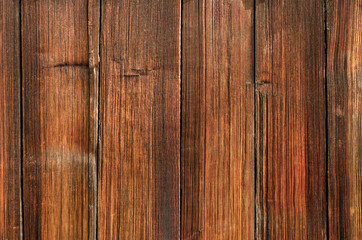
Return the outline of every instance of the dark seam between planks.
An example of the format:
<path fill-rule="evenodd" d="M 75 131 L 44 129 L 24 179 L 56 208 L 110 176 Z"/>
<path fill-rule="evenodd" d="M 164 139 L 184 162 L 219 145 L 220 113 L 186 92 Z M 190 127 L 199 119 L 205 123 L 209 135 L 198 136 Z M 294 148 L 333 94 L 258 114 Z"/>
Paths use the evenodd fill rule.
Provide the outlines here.
<path fill-rule="evenodd" d="M 91 113 L 92 115 L 91 100 L 92 95 L 90 86 L 92 83 L 91 74 L 91 70 L 89 57 L 90 53 L 90 37 L 91 37 L 89 33 L 89 1 L 91 0 L 87 0 L 87 38 L 88 36 L 87 42 L 88 46 L 87 51 L 88 49 L 88 64 L 82 64 L 82 67 L 86 67 L 89 71 L 88 76 L 88 94 L 89 100 L 88 98 L 89 104 L 88 108 L 89 110 L 88 117 L 89 125 L 88 130 L 88 134 L 91 135 Z M 90 155 L 91 143 L 88 138 L 88 160 L 87 167 L 88 193 L 89 195 L 89 189 L 94 186 L 89 186 L 89 179 L 91 178 L 90 170 L 91 172 L 90 165 Z M 87 230 L 89 240 L 90 233 L 92 230 L 92 221 L 90 221 L 92 218 L 90 211 L 89 198 L 95 196 L 90 196 L 88 195 L 88 202 L 87 206 L 88 214 L 88 232 Z M 64 64 L 59 64 L 51 66 L 47 67 L 49 68 L 62 67 L 68 67 L 68 63 L 62 63 Z M 93 195 L 93 191 L 92 190 L 92 195 Z M 87 137 L 90 138 L 90 136 Z"/>
<path fill-rule="evenodd" d="M 18 20 L 19 22 L 18 26 L 19 28 L 19 68 L 20 66 L 19 73 L 19 80 L 18 78 L 20 89 L 19 88 L 20 102 L 20 149 L 19 178 L 20 182 L 19 180 L 20 208 L 20 239 L 24 239 L 24 220 L 23 218 L 24 214 L 23 193 L 23 138 L 23 86 L 22 81 L 23 77 L 22 56 L 22 15 L 21 0 L 19 0 L 18 4 L 19 4 L 18 12 L 19 16 Z"/>
<path fill-rule="evenodd" d="M 180 24 L 179 22 L 180 27 L 179 32 L 180 36 L 179 45 L 180 62 L 179 65 L 180 65 L 179 69 L 180 93 L 180 120 L 179 118 L 180 124 L 179 128 L 180 133 L 179 146 L 179 177 L 179 239 L 181 239 L 182 233 L 182 196 L 183 198 L 182 191 L 182 160 L 182 123 L 183 101 L 182 96 L 183 92 L 182 79 L 183 59 L 182 55 L 183 51 L 182 47 L 183 47 L 182 43 L 183 37 L 182 25 L 183 21 L 183 6 L 184 0 L 180 0 Z"/>
<path fill-rule="evenodd" d="M 202 48 L 202 52 L 201 57 L 202 55 L 203 77 L 203 90 L 202 95 L 204 104 L 203 106 L 203 110 L 204 112 L 202 116 L 203 118 L 203 122 L 204 126 L 203 133 L 204 138 L 203 147 L 203 162 L 204 160 L 203 167 L 202 177 L 203 179 L 203 186 L 202 193 L 203 191 L 202 200 L 202 222 L 201 226 L 202 226 L 201 230 L 205 228 L 205 208 L 206 202 L 205 204 L 206 189 L 205 185 L 206 175 L 206 166 L 207 161 L 206 154 L 207 139 L 206 141 L 207 133 L 207 124 L 206 119 L 207 115 L 206 100 L 207 85 L 206 81 L 207 67 L 206 61 L 207 55 L 207 50 L 206 52 L 207 47 L 206 34 L 206 23 L 207 1 L 203 1 L 203 17 L 202 26 L 203 32 L 201 37 L 203 37 Z M 198 22 L 199 20 L 199 15 L 198 17 Z M 198 61 L 200 61 L 199 58 Z"/>
<path fill-rule="evenodd" d="M 329 176 L 328 172 L 329 162 L 328 164 L 329 158 L 329 140 L 328 111 L 328 89 L 327 72 L 328 64 L 327 66 L 328 60 L 328 8 L 327 10 L 328 4 L 328 0 L 324 0 L 324 15 L 323 13 L 324 19 L 324 71 L 325 93 L 325 148 L 325 152 L 326 150 L 325 157 L 326 161 L 325 162 L 325 185 L 326 191 L 325 189 L 326 195 L 326 234 L 327 240 L 331 239 L 330 238 L 329 233 L 329 182 L 328 180 Z"/>
<path fill-rule="evenodd" d="M 101 59 L 100 57 L 101 53 L 101 49 L 102 17 L 102 0 L 99 0 L 98 4 L 99 6 L 98 10 L 99 14 L 98 21 L 99 21 L 98 32 L 98 93 L 97 91 L 98 97 L 97 95 L 98 101 L 97 105 L 98 111 L 97 122 L 98 126 L 97 131 L 97 137 L 96 142 L 97 140 L 96 151 L 96 161 L 97 173 L 96 171 L 97 176 L 96 177 L 97 181 L 96 210 L 96 227 L 95 232 L 96 236 L 95 236 L 97 240 L 99 239 L 99 228 L 98 230 L 99 220 L 98 216 L 99 214 L 99 199 L 98 186 L 100 171 L 100 122 L 100 110 L 101 110 L 100 106 L 100 102 L 101 78 Z"/>
<path fill-rule="evenodd" d="M 256 98 L 256 45 L 256 1 L 258 0 L 253 0 L 253 31 L 252 29 L 253 35 L 253 40 L 252 44 L 253 52 L 253 105 L 254 103 L 253 110 L 254 125 L 253 128 L 254 132 L 253 133 L 253 150 L 254 150 L 253 154 L 254 176 L 253 180 L 254 180 L 253 186 L 254 188 L 254 197 L 253 201 L 254 205 L 254 217 L 253 221 L 254 225 L 254 239 L 256 240 L 257 226 L 257 208 L 256 204 L 257 194 L 257 147 L 256 143 L 257 137 L 257 116 L 256 109 L 257 111 Z"/>

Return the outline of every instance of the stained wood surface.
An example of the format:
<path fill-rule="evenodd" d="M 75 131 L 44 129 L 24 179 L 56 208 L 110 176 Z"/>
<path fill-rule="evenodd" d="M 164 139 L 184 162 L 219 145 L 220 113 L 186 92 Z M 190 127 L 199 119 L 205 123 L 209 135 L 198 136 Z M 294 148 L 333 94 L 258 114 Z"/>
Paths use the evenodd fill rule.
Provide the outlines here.
<path fill-rule="evenodd" d="M 89 163 L 92 159 L 90 155 L 93 151 L 89 143 L 91 136 L 90 107 L 91 81 L 89 76 L 88 21 L 88 4 L 87 0 L 75 1 L 41 1 L 24 0 L 21 7 L 22 31 L 23 110 L 23 133 L 24 137 L 23 160 L 24 239 L 88 239 L 92 221 L 89 209 L 94 202 L 90 200 L 93 193 L 89 184 L 93 183 Z"/>
<path fill-rule="evenodd" d="M 0 239 L 20 239 L 20 219 L 20 183 L 21 145 L 21 133 L 20 129 L 21 125 L 20 108 L 20 46 L 19 3 L 15 1 L 5 0 L 0 2 Z"/>
<path fill-rule="evenodd" d="M 107 0 L 102 2 L 101 69 L 100 119 L 101 125 L 100 138 L 99 219 L 99 239 L 179 239 L 180 220 L 180 195 L 179 181 L 180 161 L 180 20 L 181 4 L 179 0 L 151 0 L 129 1 Z"/>
<path fill-rule="evenodd" d="M 17 1 L 3 0 L 0 8 L 0 239 L 244 239 L 276 240 L 321 239 L 362 240 L 362 140 L 361 95 L 362 83 L 361 23 L 362 0 L 241 0 L 185 0 L 77 0 L 29 0 Z"/>
<path fill-rule="evenodd" d="M 362 21 L 361 17 L 362 11 L 362 1 L 358 0 L 354 1 L 329 0 L 327 7 L 327 21 L 328 37 L 327 46 L 328 114 L 328 151 L 329 155 L 328 164 L 328 169 L 329 175 L 328 180 L 329 234 L 329 239 L 333 240 L 336 239 L 362 239 L 362 167 L 361 163 L 362 159 L 362 109 L 361 105 L 362 95 Z"/>
<path fill-rule="evenodd" d="M 256 234 L 257 239 L 327 239 L 326 156 L 326 117 L 324 68 L 325 70 L 324 25 L 324 16 L 323 1 L 308 0 L 302 1 L 297 0 L 265 1 L 257 0 L 256 5 L 256 101 L 257 142 L 256 149 L 257 153 Z"/>
<path fill-rule="evenodd" d="M 181 239 L 253 239 L 254 221 L 254 180 L 253 135 L 254 131 L 253 100 L 253 7 L 253 1 L 187 1 L 183 2 L 182 55 L 182 104 L 181 181 L 182 196 L 181 209 Z"/>

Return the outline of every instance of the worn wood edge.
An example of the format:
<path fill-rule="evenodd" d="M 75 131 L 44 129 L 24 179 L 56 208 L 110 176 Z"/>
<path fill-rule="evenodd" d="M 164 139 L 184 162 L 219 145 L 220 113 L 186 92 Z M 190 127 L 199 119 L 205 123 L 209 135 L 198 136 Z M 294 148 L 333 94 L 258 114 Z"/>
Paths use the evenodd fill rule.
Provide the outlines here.
<path fill-rule="evenodd" d="M 89 158 L 88 162 L 89 166 L 88 174 L 89 180 L 89 223 L 89 239 L 97 239 L 98 197 L 98 144 L 99 136 L 98 132 L 99 118 L 99 65 L 100 59 L 99 55 L 100 21 L 100 0 L 88 0 L 88 37 L 89 71 L 89 94 L 90 100 L 89 110 L 90 114 L 89 119 L 90 124 L 89 127 Z"/>

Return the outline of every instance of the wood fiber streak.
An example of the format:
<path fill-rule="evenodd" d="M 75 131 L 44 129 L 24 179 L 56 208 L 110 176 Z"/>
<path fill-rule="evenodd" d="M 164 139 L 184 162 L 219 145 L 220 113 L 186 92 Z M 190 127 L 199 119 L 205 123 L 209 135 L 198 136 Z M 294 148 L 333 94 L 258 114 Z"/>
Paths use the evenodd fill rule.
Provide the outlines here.
<path fill-rule="evenodd" d="M 24 239 L 86 239 L 95 237 L 92 230 L 94 218 L 94 204 L 93 189 L 94 179 L 92 165 L 94 165 L 94 147 L 90 142 L 93 136 L 93 114 L 94 109 L 92 105 L 94 80 L 89 78 L 89 49 L 88 36 L 89 32 L 88 23 L 88 2 L 84 0 L 75 1 L 69 0 L 60 1 L 56 0 L 23 0 L 22 5 L 22 46 L 23 84 L 23 134 L 24 138 L 23 157 Z"/>
<path fill-rule="evenodd" d="M 19 5 L 18 1 L 4 0 L 0 4 L 0 239 L 20 239 L 20 172 L 21 151 L 20 110 L 20 44 Z"/>
<path fill-rule="evenodd" d="M 99 113 L 99 64 L 100 61 L 99 56 L 100 18 L 100 0 L 88 0 L 88 45 L 89 63 L 88 61 L 89 69 L 89 120 L 89 171 L 88 169 L 89 177 L 89 181 L 88 185 L 89 189 L 89 208 L 89 239 L 97 239 L 97 228 L 98 206 L 98 167 L 97 169 L 98 161 L 98 135 L 99 123 L 98 119 Z"/>
<path fill-rule="evenodd" d="M 141 0 L 137 1 L 115 0 L 102 0 L 101 68 L 100 123 L 101 121 L 100 142 L 99 215 L 99 239 L 179 239 L 179 205 L 180 137 L 180 0 Z"/>
<path fill-rule="evenodd" d="M 328 198 L 329 214 L 329 234 L 331 240 L 343 239 L 350 240 L 362 239 L 362 17 L 362 0 L 329 0 L 327 6 L 328 52 L 327 52 L 328 120 L 328 151 L 329 155 L 328 168 L 329 176 L 328 180 L 329 194 Z"/>
<path fill-rule="evenodd" d="M 326 195 L 326 165 L 325 86 L 324 71 L 325 67 L 324 48 L 324 16 L 323 1 L 315 0 L 256 0 L 256 72 L 257 146 L 257 204 L 256 208 L 257 220 L 257 239 L 327 239 L 326 218 L 327 214 Z"/>
<path fill-rule="evenodd" d="M 182 195 L 181 208 L 181 239 L 254 239 L 254 164 L 253 143 L 254 123 L 253 110 L 254 106 L 253 63 L 253 0 L 242 1 L 220 0 L 204 1 L 184 1 L 183 5 L 182 50 L 182 97 L 181 188 Z"/>

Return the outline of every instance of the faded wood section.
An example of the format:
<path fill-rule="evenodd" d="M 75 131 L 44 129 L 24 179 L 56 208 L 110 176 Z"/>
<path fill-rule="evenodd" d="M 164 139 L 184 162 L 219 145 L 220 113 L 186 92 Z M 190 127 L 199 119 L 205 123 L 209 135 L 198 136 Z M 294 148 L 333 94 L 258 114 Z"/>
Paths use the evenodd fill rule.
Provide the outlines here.
<path fill-rule="evenodd" d="M 237 1 L 214 1 L 184 1 L 183 5 L 182 68 L 182 165 L 181 178 L 182 198 L 181 239 L 254 239 L 254 165 L 253 144 L 254 122 L 253 111 L 254 107 L 253 60 L 253 0 Z"/>
<path fill-rule="evenodd" d="M 88 33 L 91 39 L 93 35 L 88 29 L 88 4 L 86 0 L 74 1 L 38 0 L 40 1 L 24 0 L 22 4 L 22 54 L 23 76 L 23 130 L 24 141 L 23 158 L 24 239 L 83 239 L 94 238 L 94 232 L 91 228 L 95 225 L 94 198 L 94 179 L 93 175 L 94 147 L 90 142 L 94 133 L 93 114 L 94 108 L 92 103 L 94 88 L 94 79 L 89 77 L 89 46 L 94 46 L 88 43 Z M 94 22 L 90 18 L 90 26 Z M 91 63 L 92 72 L 94 63 Z"/>
<path fill-rule="evenodd" d="M 327 58 L 328 102 L 328 151 L 329 155 L 328 166 L 329 177 L 328 180 L 329 194 L 328 198 L 329 214 L 329 235 L 331 240 L 343 239 L 350 240 L 362 239 L 362 117 L 362 5 L 362 0 L 328 0 L 327 10 L 328 46 Z"/>
<path fill-rule="evenodd" d="M 115 0 L 103 0 L 102 5 L 101 62 L 100 111 L 101 109 L 99 200 L 99 239 L 179 239 L 179 206 L 180 136 L 180 0 L 143 0 L 137 1 Z"/>
<path fill-rule="evenodd" d="M 256 0 L 256 104 L 257 140 L 257 203 L 256 209 L 257 219 L 257 239 L 327 239 L 326 218 L 327 214 L 326 195 L 326 168 L 325 83 L 324 72 L 325 66 L 324 49 L 324 16 L 323 1 L 311 0 L 282 0 L 278 1 L 264 0 Z"/>
<path fill-rule="evenodd" d="M 20 44 L 19 5 L 18 1 L 4 0 L 0 2 L 0 220 L 0 239 L 20 239 L 20 172 L 21 157 L 20 104 Z"/>

